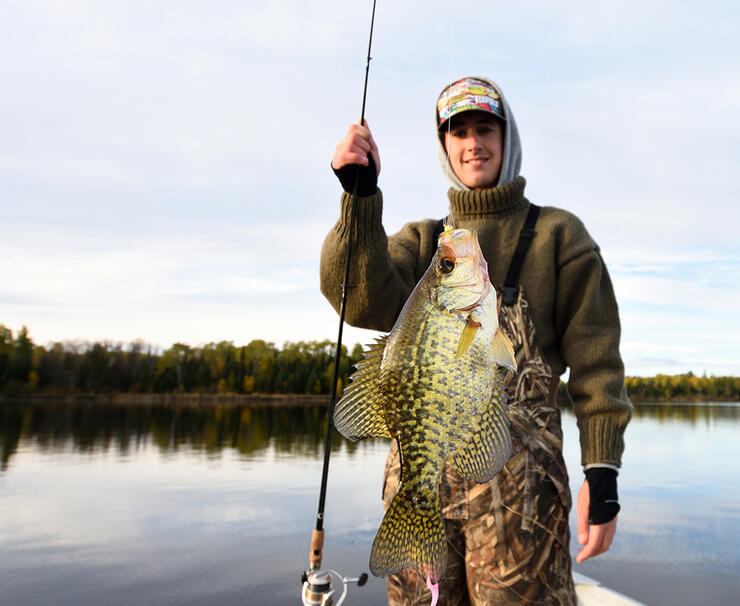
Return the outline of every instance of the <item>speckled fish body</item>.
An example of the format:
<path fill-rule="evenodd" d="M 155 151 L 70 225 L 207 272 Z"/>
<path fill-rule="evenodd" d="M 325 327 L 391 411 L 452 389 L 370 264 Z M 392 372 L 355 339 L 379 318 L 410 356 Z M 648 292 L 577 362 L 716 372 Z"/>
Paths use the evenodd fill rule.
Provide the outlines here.
<path fill-rule="evenodd" d="M 368 348 L 336 410 L 334 418 L 336 427 L 346 438 L 387 437 L 397 439 L 401 456 L 401 485 L 388 509 L 374 541 L 370 563 L 372 573 L 383 577 L 410 566 L 436 584 L 446 566 L 446 544 L 439 495 L 439 476 L 448 459 L 462 476 L 482 483 L 495 476 L 512 454 L 505 395 L 498 368 L 502 366 L 516 370 L 512 346 L 498 327 L 496 295 L 474 231 L 446 228 L 439 238 L 438 248 L 432 263 L 408 299 L 390 334 Z"/>

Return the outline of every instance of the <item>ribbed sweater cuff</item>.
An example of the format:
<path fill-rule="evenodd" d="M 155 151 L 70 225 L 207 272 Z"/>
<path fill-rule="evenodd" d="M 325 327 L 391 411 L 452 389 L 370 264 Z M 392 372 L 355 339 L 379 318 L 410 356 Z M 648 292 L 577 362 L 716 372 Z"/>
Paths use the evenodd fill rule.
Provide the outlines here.
<path fill-rule="evenodd" d="M 382 229 L 382 194 L 379 188 L 373 196 L 356 198 L 354 239 L 364 239 L 365 236 Z M 351 194 L 344 192 L 341 199 L 341 204 L 340 217 L 335 227 L 338 234 L 342 239 L 346 239 L 348 235 L 351 215 L 351 204 L 352 198 Z"/>
<path fill-rule="evenodd" d="M 596 415 L 586 421 L 585 426 L 580 427 L 580 435 L 582 458 L 582 465 L 604 464 L 613 465 L 617 467 L 621 467 L 621 458 L 624 448 L 624 428 L 612 415 Z"/>

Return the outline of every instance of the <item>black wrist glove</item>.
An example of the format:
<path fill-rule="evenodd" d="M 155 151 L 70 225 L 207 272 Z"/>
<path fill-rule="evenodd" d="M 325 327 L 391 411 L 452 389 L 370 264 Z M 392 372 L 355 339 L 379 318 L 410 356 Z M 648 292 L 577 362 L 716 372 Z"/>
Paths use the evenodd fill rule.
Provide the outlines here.
<path fill-rule="evenodd" d="M 585 471 L 586 479 L 588 482 L 590 499 L 589 516 L 589 520 L 591 524 L 597 525 L 606 523 L 612 520 L 620 510 L 620 506 L 618 502 L 617 485 L 617 471 L 609 468 L 601 467 L 594 467 Z"/>
<path fill-rule="evenodd" d="M 369 162 L 368 166 L 364 166 L 356 164 L 347 165 L 337 170 L 332 167 L 332 169 L 339 180 L 345 192 L 352 194 L 355 182 L 355 178 L 359 170 L 358 191 L 358 196 L 367 197 L 375 194 L 377 190 L 377 169 L 372 154 L 368 153 L 368 158 Z"/>

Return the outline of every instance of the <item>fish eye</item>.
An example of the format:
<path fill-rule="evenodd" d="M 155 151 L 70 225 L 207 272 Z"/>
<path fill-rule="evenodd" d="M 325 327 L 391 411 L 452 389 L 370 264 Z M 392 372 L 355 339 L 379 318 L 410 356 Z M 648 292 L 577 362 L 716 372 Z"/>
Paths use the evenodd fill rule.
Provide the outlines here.
<path fill-rule="evenodd" d="M 440 261 L 438 266 L 440 271 L 445 274 L 450 273 L 454 269 L 455 265 L 454 260 L 449 257 L 443 257 Z"/>

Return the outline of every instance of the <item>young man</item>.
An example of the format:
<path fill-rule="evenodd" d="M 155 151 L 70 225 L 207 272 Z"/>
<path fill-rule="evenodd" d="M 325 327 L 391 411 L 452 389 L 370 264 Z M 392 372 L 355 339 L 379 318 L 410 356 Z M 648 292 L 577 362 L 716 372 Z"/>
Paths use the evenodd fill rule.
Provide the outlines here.
<path fill-rule="evenodd" d="M 560 375 L 570 367 L 568 387 L 577 418 L 586 480 L 578 496 L 578 562 L 608 550 L 616 530 L 617 501 L 616 478 L 624 445 L 622 436 L 633 411 L 624 386 L 624 372 L 619 350 L 620 326 L 613 288 L 597 246 L 575 215 L 553 207 L 538 208 L 524 197 L 525 179 L 520 176 L 521 146 L 514 117 L 498 86 L 484 78 L 464 78 L 445 87 L 437 101 L 437 129 L 442 167 L 452 186 L 448 192 L 451 213 L 444 222 L 477 231 L 480 245 L 501 300 L 500 323 L 517 351 L 518 372 L 508 385 L 510 417 L 515 453 L 502 472 L 485 485 L 463 480 L 449 466 L 442 475 L 440 488 L 448 542 L 448 568 L 440 583 L 440 604 L 575 604 L 569 548 L 568 514 L 571 502 L 562 450 L 560 415 L 555 398 Z M 428 266 L 435 251 L 440 222 L 429 219 L 406 224 L 397 234 L 387 237 L 382 225 L 382 194 L 377 186 L 381 157 L 367 125 L 352 125 L 336 149 L 331 164 L 344 188 L 340 219 L 326 237 L 321 258 L 321 289 L 336 309 L 339 305 L 348 230 L 350 194 L 357 169 L 360 175 L 346 320 L 352 325 L 389 331 L 405 301 Z M 429 604 L 429 592 L 413 569 L 388 578 L 390 604 Z M 400 482 L 399 458 L 395 442 L 389 455 L 383 492 L 386 507 Z"/>

